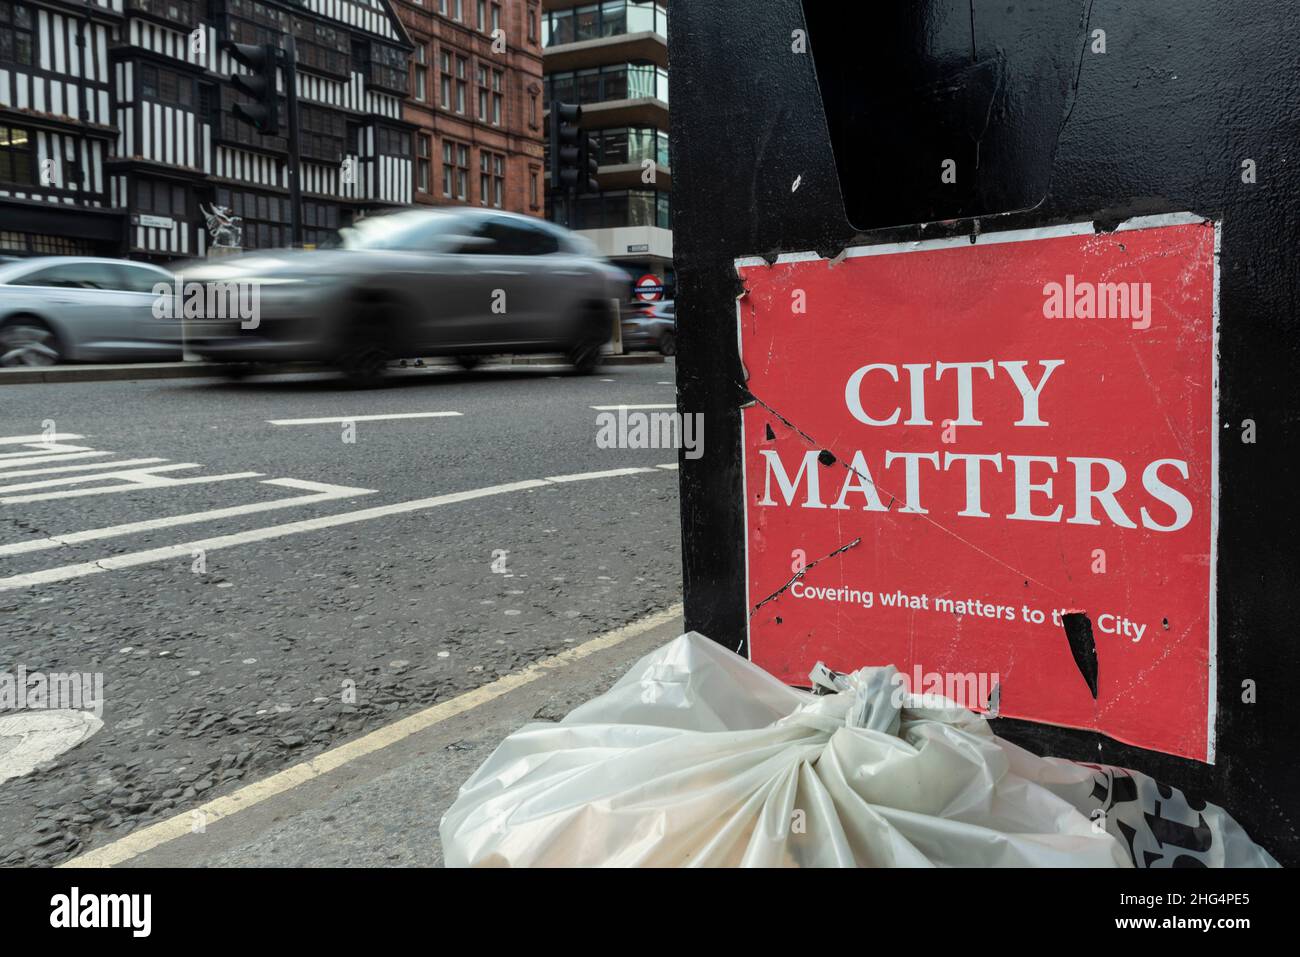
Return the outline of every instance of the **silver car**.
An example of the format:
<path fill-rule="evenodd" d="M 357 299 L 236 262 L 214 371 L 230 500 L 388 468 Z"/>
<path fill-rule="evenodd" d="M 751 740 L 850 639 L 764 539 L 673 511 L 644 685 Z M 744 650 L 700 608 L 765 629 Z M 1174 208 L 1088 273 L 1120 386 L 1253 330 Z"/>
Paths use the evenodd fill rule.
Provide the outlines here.
<path fill-rule="evenodd" d="M 75 257 L 41 257 L 0 263 L 0 365 L 49 365 L 68 360 L 111 362 L 181 359 L 177 324 L 156 318 L 156 285 L 173 283 L 171 273 L 150 264 L 110 259 Z"/>
<path fill-rule="evenodd" d="M 657 351 L 666 356 L 676 356 L 676 321 L 674 300 L 647 303 L 641 302 L 625 305 L 622 312 L 622 344 L 627 351 L 649 350 Z"/>
<path fill-rule="evenodd" d="M 342 233 L 342 248 L 310 251 L 274 250 L 177 267 L 176 273 L 188 295 L 204 298 L 210 307 L 199 320 L 185 312 L 187 348 L 204 359 L 239 364 L 310 362 L 331 365 L 362 384 L 376 380 L 394 359 L 452 356 L 467 368 L 493 354 L 560 352 L 581 372 L 595 368 L 617 322 L 617 302 L 628 295 L 628 275 L 601 258 L 587 240 L 551 223 L 515 214 L 471 209 L 409 210 L 365 219 Z"/>

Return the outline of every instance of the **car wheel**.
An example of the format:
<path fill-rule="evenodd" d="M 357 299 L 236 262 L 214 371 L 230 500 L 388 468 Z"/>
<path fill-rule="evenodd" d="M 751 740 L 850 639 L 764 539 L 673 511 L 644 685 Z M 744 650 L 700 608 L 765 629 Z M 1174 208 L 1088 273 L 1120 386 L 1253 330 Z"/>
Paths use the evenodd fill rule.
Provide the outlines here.
<path fill-rule="evenodd" d="M 676 340 L 675 333 L 671 331 L 666 331 L 661 336 L 659 342 L 659 351 L 664 356 L 676 356 Z"/>
<path fill-rule="evenodd" d="M 23 316 L 8 320 L 0 329 L 0 366 L 50 366 L 62 361 L 61 347 L 56 334 L 44 321 L 34 317 Z"/>
<path fill-rule="evenodd" d="M 393 357 L 390 349 L 388 320 L 390 313 L 384 302 L 360 303 L 357 313 L 345 331 L 341 354 L 336 364 L 350 384 L 359 387 L 372 387 L 379 384 L 386 375 L 388 364 Z"/>
<path fill-rule="evenodd" d="M 455 357 L 456 364 L 465 370 L 472 370 L 479 366 L 483 361 L 481 356 L 471 355 L 464 355 Z"/>

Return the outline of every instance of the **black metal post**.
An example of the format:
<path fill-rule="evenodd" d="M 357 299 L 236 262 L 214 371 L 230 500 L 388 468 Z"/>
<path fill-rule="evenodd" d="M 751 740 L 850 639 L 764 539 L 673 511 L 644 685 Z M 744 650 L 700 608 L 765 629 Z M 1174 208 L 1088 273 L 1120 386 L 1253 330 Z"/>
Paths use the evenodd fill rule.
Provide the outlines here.
<path fill-rule="evenodd" d="M 301 198 L 299 126 L 296 81 L 296 49 L 294 37 L 288 33 L 281 60 L 286 91 L 288 132 L 288 166 L 290 190 L 292 244 L 299 247 L 302 243 L 302 203 Z"/>

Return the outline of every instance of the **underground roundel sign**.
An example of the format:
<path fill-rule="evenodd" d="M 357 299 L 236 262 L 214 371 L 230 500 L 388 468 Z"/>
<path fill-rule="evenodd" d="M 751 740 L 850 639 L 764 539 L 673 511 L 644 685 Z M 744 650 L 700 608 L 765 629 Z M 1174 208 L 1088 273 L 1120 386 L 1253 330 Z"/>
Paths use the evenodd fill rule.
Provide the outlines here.
<path fill-rule="evenodd" d="M 1133 745 L 1212 763 L 1215 704 L 1215 546 L 1217 530 L 1217 224 L 1188 214 L 1130 220 L 1111 232 L 1085 224 L 850 249 L 832 261 L 808 253 L 740 261 L 739 339 L 751 400 L 742 412 L 750 657 L 790 684 L 805 684 L 819 659 L 835 670 L 894 663 L 914 693 L 942 693 L 966 706 L 997 715 L 1097 731 Z"/>
<path fill-rule="evenodd" d="M 646 274 L 636 281 L 635 288 L 636 296 L 641 301 L 650 302 L 662 299 L 664 288 L 662 281 L 656 276 L 652 274 Z"/>

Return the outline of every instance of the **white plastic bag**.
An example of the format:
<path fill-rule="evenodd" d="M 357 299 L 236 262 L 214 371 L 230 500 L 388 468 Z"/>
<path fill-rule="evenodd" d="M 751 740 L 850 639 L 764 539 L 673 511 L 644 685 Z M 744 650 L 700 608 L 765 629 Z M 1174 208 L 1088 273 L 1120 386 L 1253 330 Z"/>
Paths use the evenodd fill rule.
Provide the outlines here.
<path fill-rule="evenodd" d="M 1133 866 L 1180 864 L 1276 865 L 1224 811 L 1210 804 L 1193 811 L 1181 794 L 1134 772 L 1038 757 L 992 734 L 983 718 L 950 702 L 906 693 L 891 666 L 837 675 L 819 665 L 812 680 L 833 693 L 820 696 L 789 687 L 749 662 L 693 632 L 644 657 L 607 693 L 577 708 L 559 723 L 530 724 L 506 739 L 468 781 L 440 824 L 447 866 Z"/>

